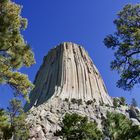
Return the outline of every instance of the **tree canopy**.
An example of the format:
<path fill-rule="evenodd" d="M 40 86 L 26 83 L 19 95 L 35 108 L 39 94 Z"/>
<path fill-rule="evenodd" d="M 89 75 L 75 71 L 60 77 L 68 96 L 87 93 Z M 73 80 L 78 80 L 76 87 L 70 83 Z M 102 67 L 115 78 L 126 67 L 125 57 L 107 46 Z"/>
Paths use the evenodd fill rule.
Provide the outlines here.
<path fill-rule="evenodd" d="M 10 124 L 8 122 L 9 118 L 8 120 L 8 116 L 6 112 L 7 111 L 5 111 L 2 109 L 0 109 L 0 139 L 9 139 L 13 136 L 12 135 L 10 128 Z"/>
<path fill-rule="evenodd" d="M 27 94 L 32 90 L 33 86 L 33 84 L 29 81 L 28 76 L 17 71 L 22 67 L 23 66 L 24 66 L 28 67 L 35 63 L 34 56 L 32 51 L 29 45 L 24 39 L 21 33 L 21 31 L 25 30 L 27 26 L 27 19 L 23 18 L 21 15 L 21 9 L 23 8 L 10 0 L 1 0 L 0 3 L 0 83 L 3 84 L 7 84 L 14 89 L 15 94 L 18 95 L 22 95 L 23 97 L 27 97 Z"/>
<path fill-rule="evenodd" d="M 10 104 L 8 108 L 7 109 L 7 110 L 0 109 L 0 139 L 5 139 L 3 140 L 11 139 L 13 136 L 13 139 L 17 140 L 21 139 L 23 140 L 27 140 L 27 139 L 29 135 L 29 130 L 28 126 L 25 121 L 26 116 L 22 107 L 21 102 L 21 101 L 16 99 L 12 99 L 10 102 Z"/>
<path fill-rule="evenodd" d="M 116 70 L 120 75 L 120 80 L 118 80 L 117 85 L 118 87 L 123 89 L 126 90 L 131 90 L 134 86 L 135 85 L 140 83 L 140 4 L 133 5 L 129 4 L 128 3 L 118 14 L 117 20 L 116 18 L 114 21 L 114 23 L 116 27 L 116 32 L 115 30 L 114 34 L 109 35 L 104 39 L 104 43 L 107 47 L 112 49 L 115 51 L 114 54 L 115 58 L 114 61 L 111 62 L 111 68 L 112 70 Z"/>
<path fill-rule="evenodd" d="M 19 72 L 19 69 L 24 66 L 29 67 L 33 64 L 35 63 L 34 56 L 34 55 L 28 43 L 25 41 L 21 32 L 25 30 L 27 26 L 27 19 L 23 18 L 21 15 L 21 11 L 22 7 L 19 5 L 15 3 L 10 0 L 0 0 L 0 84 L 7 84 L 14 90 L 14 94 L 15 96 L 20 95 L 25 98 L 28 99 L 28 93 L 32 90 L 33 86 L 33 84 L 29 81 L 28 76 Z M 10 105 L 7 111 L 2 109 L 0 111 L 0 139 L 4 139 L 6 140 L 11 138 L 12 137 L 15 139 L 21 139 L 26 140 L 28 136 L 28 128 L 26 124 L 25 123 L 25 115 L 22 106 L 21 101 L 16 99 L 14 99 L 10 101 Z"/>
<path fill-rule="evenodd" d="M 127 139 L 134 140 L 139 140 L 140 138 L 140 126 L 136 125 L 133 125 L 133 122 L 129 120 L 126 116 L 120 113 L 117 113 L 107 112 L 107 117 L 104 123 L 103 122 L 104 126 L 104 131 L 105 129 L 104 134 L 106 135 L 110 138 L 112 139 L 110 140 L 129 140 Z"/>
<path fill-rule="evenodd" d="M 25 121 L 26 115 L 24 112 L 22 105 L 20 100 L 14 99 L 13 98 L 10 102 L 10 104 L 7 111 L 9 119 L 10 127 L 11 127 L 12 135 L 15 138 L 13 139 L 17 139 L 18 140 L 18 139 L 27 140 L 27 139 L 29 135 L 29 130 L 28 126 Z"/>
<path fill-rule="evenodd" d="M 84 117 L 75 113 L 71 114 L 66 113 L 65 117 L 63 119 L 62 123 L 62 127 L 61 131 L 60 131 L 56 133 L 64 138 L 62 139 L 71 140 L 100 140 L 102 137 L 102 133 L 97 127 L 97 123 L 90 121 L 88 121 L 87 117 Z"/>

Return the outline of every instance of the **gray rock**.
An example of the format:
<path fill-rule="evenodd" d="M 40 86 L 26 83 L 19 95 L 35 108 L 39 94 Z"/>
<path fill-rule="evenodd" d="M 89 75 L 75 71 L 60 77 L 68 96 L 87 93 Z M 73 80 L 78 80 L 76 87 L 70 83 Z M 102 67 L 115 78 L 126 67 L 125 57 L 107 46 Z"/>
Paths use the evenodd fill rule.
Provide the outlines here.
<path fill-rule="evenodd" d="M 62 138 L 54 135 L 56 131 L 61 129 L 61 125 L 63 118 L 66 113 L 76 113 L 83 116 L 87 116 L 89 120 L 97 122 L 99 129 L 103 130 L 102 121 L 106 119 L 106 111 L 121 113 L 125 115 L 132 120 L 135 125 L 140 125 L 139 118 L 140 111 L 139 108 L 131 108 L 127 106 L 121 106 L 114 109 L 112 102 L 112 98 L 108 94 L 102 79 L 97 69 L 90 58 L 87 53 L 83 48 L 78 45 L 71 43 L 63 43 L 58 46 L 50 51 L 47 56 L 44 57 L 44 61 L 37 74 L 34 82 L 35 86 L 34 90 L 30 93 L 30 103 L 25 105 L 25 111 L 27 111 L 27 117 L 26 122 L 30 124 L 30 140 L 62 140 Z M 75 99 L 74 103 L 71 99 Z M 108 138 L 103 140 L 109 140 Z"/>
<path fill-rule="evenodd" d="M 102 102 L 106 104 L 112 105 L 112 100 L 108 94 L 103 81 L 99 72 L 88 55 L 84 48 L 76 44 L 68 42 L 66 42 L 59 45 L 55 48 L 50 51 L 47 56 L 44 57 L 44 59 L 43 63 L 38 72 L 36 76 L 34 84 L 35 84 L 35 88 L 34 89 L 30 95 L 30 103 L 25 105 L 25 109 L 26 111 L 30 109 L 30 108 L 34 106 L 38 106 L 43 103 L 47 101 L 51 98 L 58 97 L 62 99 L 63 101 L 66 98 L 70 100 L 73 98 L 78 99 L 82 99 L 83 101 L 94 100 L 95 100 L 95 98 L 98 105 L 101 101 Z"/>
<path fill-rule="evenodd" d="M 131 118 L 131 119 L 133 123 L 133 125 L 140 125 L 140 123 L 137 119 Z"/>

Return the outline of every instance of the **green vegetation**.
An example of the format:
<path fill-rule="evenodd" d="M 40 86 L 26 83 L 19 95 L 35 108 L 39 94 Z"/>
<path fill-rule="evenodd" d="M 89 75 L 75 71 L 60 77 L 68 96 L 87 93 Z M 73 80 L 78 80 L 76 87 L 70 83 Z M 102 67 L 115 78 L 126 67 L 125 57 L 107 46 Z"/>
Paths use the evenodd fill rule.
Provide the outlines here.
<path fill-rule="evenodd" d="M 21 101 L 16 99 L 14 99 L 10 101 L 10 106 L 8 108 L 8 112 L 10 125 L 12 130 L 12 134 L 14 138 L 18 140 L 18 139 L 27 140 L 27 139 L 29 135 L 29 129 L 26 123 L 25 122 L 26 115 L 25 114 L 21 104 Z"/>
<path fill-rule="evenodd" d="M 117 98 L 113 98 L 113 105 L 115 108 L 120 106 L 119 101 L 119 99 Z"/>
<path fill-rule="evenodd" d="M 88 105 L 90 105 L 94 102 L 92 100 L 88 100 L 86 103 Z"/>
<path fill-rule="evenodd" d="M 63 136 L 61 137 L 65 140 L 100 140 L 106 136 L 112 140 L 129 140 L 127 139 L 134 140 L 139 140 L 140 138 L 140 126 L 136 125 L 133 125 L 132 121 L 130 120 L 124 115 L 120 113 L 117 113 L 107 112 L 107 116 L 105 117 L 103 121 L 102 119 L 103 133 L 97 128 L 97 124 L 96 122 L 88 121 L 87 117 L 84 117 L 77 114 L 76 113 L 72 114 L 65 114 L 61 126 L 61 130 L 56 132 L 56 136 Z"/>
<path fill-rule="evenodd" d="M 125 106 L 126 105 L 126 101 L 124 97 L 119 97 L 121 98 L 113 98 L 113 105 L 116 109 L 116 107 L 120 107 L 121 105 Z"/>
<path fill-rule="evenodd" d="M 66 97 L 64 101 L 67 102 L 70 100 L 67 98 Z"/>
<path fill-rule="evenodd" d="M 131 122 L 128 118 L 127 119 L 125 115 L 119 113 L 115 113 L 107 112 L 107 118 L 104 123 L 103 121 L 104 127 L 104 134 L 110 138 L 111 138 L 111 140 L 139 140 L 140 138 L 140 126 L 132 125 L 132 120 Z"/>
<path fill-rule="evenodd" d="M 17 71 L 24 66 L 29 67 L 33 64 L 35 63 L 34 56 L 32 51 L 29 45 L 24 39 L 22 35 L 21 36 L 21 31 L 25 30 L 27 26 L 27 19 L 21 17 L 21 6 L 15 3 L 10 0 L 0 0 L 0 84 L 6 84 L 10 86 L 13 90 L 14 92 L 14 96 L 21 96 L 25 98 L 23 99 L 28 99 L 28 94 L 33 88 L 33 84 L 29 81 L 28 76 Z M 6 140 L 11 138 L 12 137 L 17 140 L 19 139 L 26 140 L 28 136 L 28 129 L 25 123 L 25 115 L 20 100 L 18 100 L 14 99 L 10 101 L 10 105 L 8 109 L 4 111 L 2 108 L 0 111 L 0 139 L 4 139 Z"/>
<path fill-rule="evenodd" d="M 74 105 L 75 104 L 82 105 L 82 99 L 78 99 L 72 98 L 71 101 Z"/>
<path fill-rule="evenodd" d="M 120 75 L 120 80 L 118 80 L 117 85 L 118 87 L 123 89 L 126 90 L 131 90 L 134 86 L 135 85 L 140 83 L 140 37 L 140 4 L 134 5 L 127 4 L 118 14 L 118 17 L 115 21 L 114 19 L 114 23 L 116 26 L 116 31 L 113 35 L 109 35 L 104 39 L 104 43 L 107 47 L 108 48 L 112 48 L 110 49 L 115 50 L 114 57 L 115 55 L 115 60 L 111 62 L 111 68 L 112 70 L 116 70 Z"/>
<path fill-rule="evenodd" d="M 0 139 L 9 139 L 13 136 L 12 135 L 10 127 L 10 124 L 8 122 L 8 116 L 4 110 L 2 109 L 0 109 Z"/>
<path fill-rule="evenodd" d="M 71 101 L 74 105 L 75 104 L 77 103 L 77 100 L 74 98 L 72 98 Z"/>
<path fill-rule="evenodd" d="M 10 101 L 10 106 L 9 106 L 7 111 L 5 111 L 1 109 L 0 112 L 0 137 L 1 139 L 5 139 L 6 140 L 11 138 L 12 137 L 17 140 L 19 139 L 26 140 L 27 140 L 27 139 L 29 135 L 29 130 L 27 124 L 25 123 L 25 119 L 26 117 L 24 112 L 22 108 L 21 101 L 19 100 L 14 99 Z"/>
<path fill-rule="evenodd" d="M 122 106 L 126 105 L 126 99 L 124 97 L 120 97 L 120 105 L 124 105 Z"/>
<path fill-rule="evenodd" d="M 14 91 L 14 95 L 23 97 L 28 100 L 28 94 L 33 88 L 33 84 L 29 81 L 28 76 L 17 71 L 24 66 L 29 67 L 35 63 L 34 56 L 32 51 L 28 43 L 26 42 L 20 32 L 25 30 L 27 26 L 27 20 L 21 16 L 21 6 L 15 3 L 10 0 L 1 0 L 0 3 L 0 84 L 8 84 Z M 135 85 L 140 83 L 140 61 L 139 57 L 140 53 L 140 4 L 134 5 L 127 4 L 118 14 L 118 18 L 113 22 L 116 26 L 117 31 L 112 35 L 108 35 L 104 40 L 105 45 L 109 48 L 115 50 L 115 60 L 111 64 L 112 70 L 116 70 L 120 75 L 120 79 L 117 83 L 117 86 L 126 90 L 131 90 Z M 18 140 L 18 139 L 27 140 L 29 135 L 29 129 L 25 121 L 26 116 L 23 110 L 22 105 L 20 100 L 14 99 L 10 101 L 10 105 L 7 110 L 0 109 L 0 139 L 4 139 L 6 140 L 12 138 Z M 63 137 L 63 139 L 70 140 L 99 140 L 104 137 L 102 133 L 97 127 L 97 122 L 88 121 L 88 117 L 83 117 L 77 114 L 69 114 L 67 113 L 63 119 L 62 124 L 62 129 L 55 134 Z M 111 140 L 129 140 L 127 139 L 136 140 L 140 140 L 140 126 L 134 126 L 130 120 L 126 118 L 123 114 L 113 113 L 107 112 L 107 118 L 103 121 L 104 129 L 104 134 L 111 138 Z M 125 100 L 122 96 L 120 99 L 114 98 L 113 103 L 114 107 L 118 107 L 121 105 L 125 105 Z M 71 103 L 80 105 L 82 104 L 82 100 L 72 98 Z M 132 106 L 136 108 L 137 104 L 135 99 L 132 99 Z M 89 105 L 95 102 L 96 100 L 90 100 L 85 103 Z M 68 102 L 69 101 L 66 97 L 65 101 Z M 104 105 L 101 101 L 99 105 Z"/>
<path fill-rule="evenodd" d="M 17 95 L 21 95 L 26 98 L 27 98 L 28 93 L 32 90 L 33 86 L 33 84 L 28 80 L 28 76 L 19 72 L 16 71 L 23 66 L 29 67 L 30 66 L 35 63 L 33 53 L 21 34 L 21 31 L 25 30 L 27 26 L 27 19 L 21 17 L 21 6 L 18 5 L 10 0 L 1 0 L 0 3 L 0 83 L 7 84 L 13 89 L 15 94 Z"/>
<path fill-rule="evenodd" d="M 96 102 L 96 99 L 92 99 L 94 100 L 89 100 L 85 102 L 87 103 L 85 104 L 90 105 Z"/>
<path fill-rule="evenodd" d="M 59 131 L 55 134 L 61 136 L 62 136 L 64 140 L 100 140 L 102 138 L 102 134 L 100 130 L 98 130 L 97 125 L 97 123 L 89 121 L 88 121 L 87 117 L 83 117 L 75 113 L 73 114 L 69 114 L 67 113 L 63 119 L 62 123 L 62 127 L 61 131 Z"/>
<path fill-rule="evenodd" d="M 78 105 L 82 105 L 82 99 L 78 99 L 77 101 Z"/>
<path fill-rule="evenodd" d="M 110 107 L 110 105 L 109 104 L 105 104 L 106 107 Z"/>

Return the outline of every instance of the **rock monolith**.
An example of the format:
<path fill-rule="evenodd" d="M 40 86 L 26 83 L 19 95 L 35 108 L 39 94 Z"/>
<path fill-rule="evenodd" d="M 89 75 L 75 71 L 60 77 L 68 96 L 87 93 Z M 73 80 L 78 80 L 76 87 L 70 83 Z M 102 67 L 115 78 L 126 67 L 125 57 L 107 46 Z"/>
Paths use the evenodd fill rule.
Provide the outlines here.
<path fill-rule="evenodd" d="M 34 84 L 35 84 L 35 88 L 34 89 L 30 95 L 30 103 L 25 106 L 26 110 L 27 110 L 33 106 L 37 106 L 43 103 L 48 101 L 51 98 L 58 97 L 64 100 L 65 99 L 71 100 L 72 98 L 79 99 L 84 100 L 82 101 L 95 100 L 99 105 L 99 103 L 103 103 L 107 104 L 112 105 L 112 101 L 110 96 L 108 94 L 105 85 L 99 72 L 93 62 L 84 48 L 76 44 L 68 42 L 66 42 L 59 45 L 50 51 L 47 56 L 44 57 L 43 63 L 38 72 L 36 76 Z"/>
<path fill-rule="evenodd" d="M 59 45 L 53 49 L 49 51 L 48 55 L 44 57 L 43 63 L 40 68 L 35 78 L 34 82 L 35 86 L 34 90 L 30 94 L 30 103 L 25 104 L 25 111 L 27 111 L 27 117 L 26 121 L 28 124 L 30 129 L 30 133 L 29 140 L 62 140 L 63 138 L 55 134 L 62 128 L 62 120 L 66 113 L 74 113 L 78 114 L 82 116 L 87 116 L 87 119 L 98 123 L 98 128 L 102 131 L 104 131 L 103 123 L 106 117 L 106 114 L 108 111 L 114 113 L 121 113 L 131 120 L 132 120 L 135 125 L 140 125 L 140 109 L 127 106 L 126 103 L 122 104 L 121 99 L 117 98 L 112 98 L 109 96 L 104 83 L 100 74 L 93 62 L 84 48 L 76 44 L 68 42 L 66 42 Z M 118 104 L 118 107 L 113 106 L 113 100 L 116 99 Z"/>

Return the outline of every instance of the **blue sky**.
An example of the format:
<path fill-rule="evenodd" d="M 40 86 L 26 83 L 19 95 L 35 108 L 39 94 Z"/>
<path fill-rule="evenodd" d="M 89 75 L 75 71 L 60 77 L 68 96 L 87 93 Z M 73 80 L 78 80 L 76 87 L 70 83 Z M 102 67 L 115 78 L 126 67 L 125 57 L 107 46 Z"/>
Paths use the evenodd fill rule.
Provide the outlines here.
<path fill-rule="evenodd" d="M 33 81 L 37 71 L 42 63 L 43 58 L 48 52 L 52 48 L 58 44 L 62 42 L 69 41 L 82 45 L 89 53 L 95 64 L 99 70 L 105 83 L 108 90 L 109 95 L 114 97 L 117 96 L 124 96 L 130 104 L 131 98 L 135 97 L 140 106 L 140 95 L 139 91 L 140 87 L 137 87 L 130 92 L 126 92 L 116 87 L 116 82 L 119 77 L 117 73 L 110 70 L 110 62 L 113 58 L 113 51 L 109 50 L 104 46 L 103 41 L 106 35 L 113 33 L 115 31 L 115 27 L 113 21 L 116 17 L 116 13 L 121 10 L 123 6 L 129 3 L 133 4 L 140 3 L 139 0 L 43 0 L 39 1 L 35 0 L 14 0 L 19 4 L 23 5 L 22 16 L 28 18 L 28 27 L 23 33 L 24 37 L 31 46 L 35 54 L 36 64 L 29 68 L 23 68 L 19 71 L 29 75 L 29 80 Z M 0 88 L 0 107 L 5 107 L 8 105 L 8 101 L 12 96 L 12 90 L 6 86 L 2 85 Z"/>

